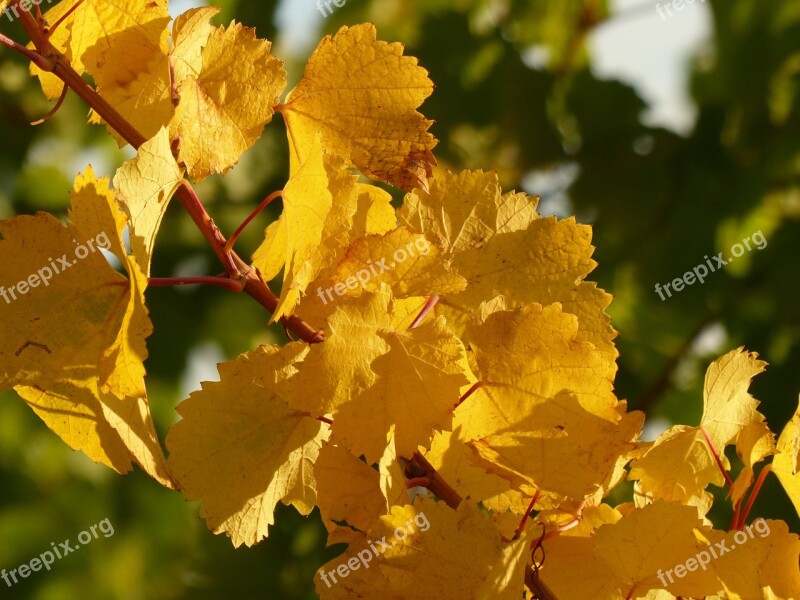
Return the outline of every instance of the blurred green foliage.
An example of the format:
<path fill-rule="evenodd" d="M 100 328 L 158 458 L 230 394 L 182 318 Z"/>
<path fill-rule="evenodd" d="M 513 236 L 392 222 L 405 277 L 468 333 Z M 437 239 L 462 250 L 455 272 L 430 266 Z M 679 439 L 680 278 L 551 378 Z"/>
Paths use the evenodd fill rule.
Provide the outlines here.
<path fill-rule="evenodd" d="M 435 123 L 440 164 L 452 169 L 498 170 L 506 188 L 523 189 L 546 176 L 565 183 L 571 212 L 593 225 L 598 267 L 591 277 L 616 297 L 609 310 L 620 333 L 618 395 L 663 423 L 697 423 L 702 406 L 702 377 L 708 362 L 728 349 L 744 344 L 771 364 L 752 387 L 773 430 L 780 431 L 796 406 L 800 383 L 800 282 L 797 265 L 800 241 L 800 6 L 795 0 L 709 2 L 713 17 L 712 40 L 692 62 L 690 88 L 697 112 L 696 126 L 685 136 L 643 122 L 646 103 L 629 84 L 596 77 L 585 43 L 595 30 L 619 18 L 603 2 L 588 0 L 351 0 L 322 22 L 320 15 L 307 26 L 333 32 L 341 25 L 373 20 L 383 40 L 402 41 L 430 72 L 437 90 L 421 110 Z M 0 394 L 0 568 L 13 568 L 108 516 L 116 535 L 103 538 L 9 590 L 0 582 L 1 597 L 42 600 L 314 598 L 312 573 L 337 550 L 324 548 L 325 534 L 316 514 L 306 519 L 283 507 L 267 541 L 254 548 L 234 550 L 226 538 L 212 535 L 182 496 L 161 489 L 139 473 L 122 478 L 67 449 L 14 394 Z M 119 149 L 102 128 L 86 125 L 86 107 L 71 97 L 53 120 L 35 129 L 27 124 L 50 109 L 19 58 L 2 49 L 0 53 L 0 218 L 43 210 L 64 214 L 73 176 L 91 161 L 99 174 L 109 175 L 131 152 Z M 211 289 L 181 290 L 149 289 L 148 302 L 156 333 L 149 339 L 148 387 L 161 436 L 175 419 L 174 407 L 188 391 L 182 382 L 193 357 L 232 358 L 260 343 L 281 341 L 283 332 L 266 326 L 264 314 L 249 298 Z M 288 168 L 284 126 L 278 119 L 226 179 L 210 178 L 197 191 L 223 231 L 231 232 L 260 200 L 284 184 Z M 154 273 L 159 276 L 208 274 L 218 267 L 176 202 L 167 214 L 157 248 Z M 769 244 L 663 302 L 653 290 L 656 283 L 664 284 L 761 229 Z M 221 0 L 221 23 L 234 18 L 257 28 L 262 37 L 281 40 L 276 1 Z M 752 514 L 787 520 L 797 532 L 798 516 L 771 477 Z M 263 230 L 253 225 L 238 243 L 243 252 L 255 250 Z M 299 79 L 306 56 L 287 59 L 291 82 Z M 24 41 L 19 26 L 1 21 L 0 32 Z M 526 59 L 532 50 L 545 57 L 534 69 Z M 711 513 L 721 526 L 729 517 L 724 508 Z M 650 6 L 630 18 L 655 18 Z M 258 222 L 263 226 L 277 215 L 278 205 Z M 677 19 L 661 26 L 681 27 Z"/>

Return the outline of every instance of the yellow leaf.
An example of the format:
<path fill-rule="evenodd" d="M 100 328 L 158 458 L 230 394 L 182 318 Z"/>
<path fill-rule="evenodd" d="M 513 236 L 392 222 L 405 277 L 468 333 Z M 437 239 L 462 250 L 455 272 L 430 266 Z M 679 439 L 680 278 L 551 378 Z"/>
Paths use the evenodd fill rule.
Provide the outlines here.
<path fill-rule="evenodd" d="M 156 237 L 170 200 L 182 181 L 182 173 L 171 153 L 168 131 L 162 128 L 155 137 L 142 145 L 139 150 L 136 158 L 122 165 L 114 177 L 114 185 L 119 195 L 119 200 L 129 219 L 131 231 L 130 235 L 133 254 L 144 271 L 145 276 L 149 277 L 152 255 Z"/>
<path fill-rule="evenodd" d="M 741 347 L 728 353 L 710 365 L 706 374 L 704 388 L 705 402 L 701 425 L 707 432 L 718 452 L 722 453 L 725 447 L 734 440 L 747 425 L 760 417 L 756 409 L 759 403 L 747 391 L 754 376 L 764 371 L 766 363 L 757 359 L 757 354 L 745 351 Z"/>
<path fill-rule="evenodd" d="M 517 193 L 502 194 L 495 174 L 465 171 L 457 174 L 446 172 L 438 173 L 431 183 L 430 191 L 416 190 L 407 196 L 399 215 L 401 221 L 437 244 L 452 261 L 451 266 L 470 283 L 460 295 L 446 298 L 437 309 L 437 314 L 442 314 L 460 331 L 468 321 L 479 322 L 484 304 L 502 295 L 505 309 L 519 308 L 535 302 L 544 305 L 560 302 L 565 312 L 577 315 L 579 323 L 578 340 L 589 341 L 608 356 L 609 376 L 614 377 L 617 352 L 612 341 L 616 335 L 605 312 L 612 297 L 591 283 L 582 280 L 597 266 L 592 259 L 591 227 L 577 224 L 573 218 L 559 221 L 553 217 L 541 219 L 536 212 L 536 199 Z"/>
<path fill-rule="evenodd" d="M 278 240 L 266 240 L 263 252 L 257 252 L 255 266 L 264 272 L 270 273 L 279 262 L 270 263 L 269 255 L 283 250 L 285 265 L 284 281 L 278 306 L 273 316 L 274 321 L 293 312 L 309 284 L 326 268 L 332 266 L 349 242 L 349 230 L 359 203 L 360 189 L 356 182 L 356 178 L 345 170 L 341 159 L 324 153 L 321 148 L 321 142 L 318 136 L 313 151 L 291 177 L 283 192 L 284 208 L 281 220 L 285 222 L 283 231 L 277 226 Z M 266 259 L 267 264 L 261 264 L 259 258 Z M 285 241 L 284 249 L 280 247 L 280 241 Z"/>
<path fill-rule="evenodd" d="M 384 453 L 379 462 L 380 489 L 384 499 L 383 514 L 390 514 L 392 506 L 401 506 L 409 503 L 409 495 L 406 484 L 407 480 L 399 460 L 395 440 L 395 429 L 393 424 L 387 436 L 387 443 Z"/>
<path fill-rule="evenodd" d="M 216 6 L 209 6 L 189 10 L 176 18 L 173 27 L 173 45 L 171 53 L 176 82 L 180 82 L 190 79 L 196 80 L 200 78 L 203 66 L 202 51 L 215 29 L 209 22 L 211 18 L 220 13 L 220 8 Z"/>
<path fill-rule="evenodd" d="M 424 453 L 425 457 L 443 478 L 463 497 L 468 497 L 475 501 L 482 502 L 506 492 L 509 488 L 509 482 L 474 465 L 471 459 L 473 455 L 472 451 L 460 438 L 460 431 L 455 432 L 445 431 L 436 433 L 431 443 L 430 450 Z"/>
<path fill-rule="evenodd" d="M 623 583 L 622 590 L 624 594 L 634 589 L 640 594 L 653 589 L 666 589 L 674 594 L 695 597 L 716 593 L 721 587 L 710 570 L 695 570 L 671 583 L 666 569 L 682 564 L 698 552 L 694 530 L 710 532 L 699 519 L 695 508 L 678 503 L 658 500 L 651 504 L 632 511 L 616 523 L 601 526 L 594 534 L 597 553 Z"/>
<path fill-rule="evenodd" d="M 273 115 L 273 110 L 286 83 L 286 75 L 281 61 L 270 54 L 271 43 L 256 37 L 255 30 L 233 22 L 227 29 L 222 27 L 214 29 L 202 51 L 202 68 L 197 78 L 187 78 L 177 87 L 180 100 L 170 126 L 172 139 L 179 139 L 179 162 L 184 163 L 190 175 L 199 181 L 215 173 L 225 173 L 238 161 L 242 154 L 254 144 Z"/>
<path fill-rule="evenodd" d="M 599 554 L 594 539 L 587 537 L 560 535 L 544 541 L 544 550 L 546 558 L 544 568 L 541 572 L 541 578 L 559 600 L 584 600 L 591 598 L 614 600 L 624 600 L 626 596 L 617 590 L 625 584 L 612 570 L 608 564 Z M 576 576 L 576 565 L 579 565 L 579 576 Z"/>
<path fill-rule="evenodd" d="M 76 178 L 71 215 L 73 222 L 65 227 L 47 213 L 0 222 L 3 239 L 0 243 L 0 284 L 9 304 L 0 316 L 6 343 L 0 353 L 0 387 L 14 387 L 46 423 L 73 449 L 84 451 L 90 458 L 123 473 L 130 471 L 131 456 L 152 476 L 166 486 L 173 486 L 149 412 L 144 385 L 145 340 L 152 330 L 143 301 L 146 280 L 137 263 L 124 253 L 121 238 L 125 220 L 105 180 L 96 180 L 91 169 Z M 99 249 L 112 250 L 128 271 L 129 279 L 112 269 Z"/>
<path fill-rule="evenodd" d="M 423 235 L 411 233 L 407 228 L 398 228 L 384 235 L 374 235 L 361 238 L 349 247 L 344 258 L 336 268 L 334 283 L 346 288 L 347 295 L 360 295 L 363 290 L 375 291 L 383 282 L 390 286 L 396 298 L 452 294 L 462 291 L 467 286 L 467 281 L 449 268 L 448 263 L 442 260 L 439 250 L 428 242 Z"/>
<path fill-rule="evenodd" d="M 800 596 L 800 539 L 797 534 L 790 533 L 785 522 L 759 518 L 739 531 L 727 532 L 715 530 L 698 537 L 698 547 L 714 554 L 707 570 L 717 576 L 730 600 L 749 600 L 753 598 L 763 598 L 771 600 L 791 599 Z"/>
<path fill-rule="evenodd" d="M 495 313 L 488 318 L 484 324 L 471 328 L 469 334 L 479 370 L 478 378 L 484 385 L 456 410 L 455 427 L 463 427 L 462 435 L 465 440 L 478 439 L 504 430 L 526 419 L 535 406 L 573 394 L 585 411 L 615 424 L 620 417 L 616 409 L 618 403 L 609 374 L 609 356 L 587 342 L 578 340 L 578 322 L 574 316 L 564 313 L 557 304 L 544 308 L 536 303 L 521 309 Z"/>
<path fill-rule="evenodd" d="M 350 224 L 349 211 L 344 213 L 346 218 L 344 223 L 332 221 L 330 229 L 339 228 L 339 235 L 329 237 L 331 243 L 327 245 L 332 261 L 331 266 L 321 269 L 315 280 L 306 287 L 313 291 L 302 298 L 295 312 L 300 318 L 320 328 L 324 326 L 336 307 L 336 303 L 329 300 L 334 297 L 332 288 L 330 298 L 326 291 L 337 283 L 335 278 L 336 262 L 342 259 L 347 248 L 352 242 L 370 234 L 385 234 L 396 227 L 396 218 L 389 194 L 379 188 L 369 185 L 357 184 L 359 192 L 357 209 Z M 267 279 L 275 276 L 283 266 L 286 256 L 286 221 L 283 217 L 269 226 L 266 232 L 266 240 L 254 257 L 254 265 L 259 268 Z M 421 307 L 415 312 L 411 320 L 419 313 Z M 346 240 L 341 233 L 349 233 Z M 352 196 L 347 197 L 352 201 Z"/>
<path fill-rule="evenodd" d="M 208 22 L 220 10 L 215 7 L 204 7 L 188 11 L 177 18 L 173 26 L 173 48 L 166 54 L 161 48 L 152 47 L 149 56 L 140 57 L 141 62 L 148 65 L 132 82 L 119 82 L 111 78 L 101 78 L 98 82 L 98 92 L 147 139 L 153 137 L 161 127 L 168 126 L 175 112 L 173 93 L 177 94 L 177 87 L 186 80 L 199 78 L 202 67 L 201 51 L 214 29 Z M 90 118 L 91 123 L 101 123 L 101 117 L 92 111 Z M 117 133 L 109 128 L 121 147 L 126 143 Z M 108 69 L 113 75 L 116 65 L 111 64 Z"/>
<path fill-rule="evenodd" d="M 407 190 L 424 185 L 435 161 L 431 152 L 437 140 L 427 131 L 433 122 L 427 120 L 416 110 L 433 91 L 433 85 L 415 58 L 403 56 L 402 44 L 378 41 L 374 24 L 363 24 L 352 27 L 344 27 L 334 36 L 328 36 L 322 41 L 309 60 L 303 78 L 289 95 L 282 109 L 293 145 L 292 162 L 304 163 L 311 152 L 317 132 L 322 133 L 324 150 L 346 157 L 349 163 L 370 177 Z"/>
<path fill-rule="evenodd" d="M 639 491 L 650 500 L 657 499 L 681 502 L 688 505 L 698 506 L 705 505 L 706 489 L 709 484 L 720 486 L 724 484 L 724 479 L 702 433 L 698 428 L 680 425 L 671 428 L 660 435 L 643 457 L 633 462 L 628 479 L 640 481 Z M 727 460 L 722 454 L 721 459 L 727 464 Z"/>
<path fill-rule="evenodd" d="M 374 384 L 377 376 L 369 366 L 375 359 L 389 351 L 389 344 L 378 332 L 379 328 L 391 326 L 391 317 L 386 313 L 390 298 L 388 288 L 376 294 L 367 294 L 340 305 L 331 317 L 325 330 L 326 343 L 313 345 L 302 363 L 298 367 L 298 373 L 286 383 L 286 395 L 297 409 L 318 416 L 331 414 L 344 404 L 358 397 Z"/>
<path fill-rule="evenodd" d="M 157 53 L 166 53 L 167 49 L 169 15 L 166 0 L 156 0 L 145 2 L 137 0 L 82 0 L 62 0 L 44 15 L 47 22 L 52 25 L 79 4 L 49 38 L 53 47 L 65 54 L 73 67 L 80 74 L 87 72 L 93 76 L 100 87 L 115 85 L 128 85 L 147 71 L 150 62 Z M 31 71 L 42 79 L 43 88 L 50 99 L 55 99 L 60 95 L 61 85 L 54 81 L 52 74 L 46 74 L 42 77 L 38 68 L 32 67 Z"/>
<path fill-rule="evenodd" d="M 579 499 L 597 491 L 615 467 L 618 457 L 627 453 L 632 447 L 632 441 L 640 433 L 643 420 L 643 413 L 630 413 L 618 424 L 596 416 L 582 407 L 575 396 L 564 392 L 546 402 L 531 406 L 529 416 L 508 432 L 502 432 L 473 443 L 481 467 L 510 481 L 515 489 L 525 482 L 538 489 L 571 498 Z"/>
<path fill-rule="evenodd" d="M 536 210 L 538 199 L 522 193 L 508 193 L 503 196 L 497 174 L 493 172 L 469 171 L 454 173 L 439 170 L 431 183 L 429 192 L 418 190 L 408 194 L 398 214 L 400 221 L 414 230 L 422 233 L 447 254 L 453 254 L 484 246 L 497 234 L 526 230 L 539 216 Z"/>
<path fill-rule="evenodd" d="M 446 429 L 450 427 L 453 410 L 459 398 L 460 388 L 468 381 L 459 363 L 466 357 L 462 343 L 446 327 L 442 318 L 411 330 L 382 329 L 377 332 L 388 345 L 388 351 L 376 358 L 370 365 L 375 375 L 374 382 L 364 391 L 336 409 L 333 428 L 334 436 L 357 455 L 365 454 L 369 462 L 376 462 L 385 451 L 388 433 L 394 426 L 397 454 L 410 458 L 419 445 L 428 445 L 435 429 Z"/>
<path fill-rule="evenodd" d="M 354 541 L 357 537 L 357 531 L 364 533 L 369 530 L 380 515 L 386 514 L 386 501 L 379 489 L 379 474 L 364 462 L 342 447 L 328 444 L 323 446 L 314 465 L 314 475 L 317 486 L 317 502 L 325 525 L 329 532 L 328 544 Z M 346 522 L 348 526 L 341 526 L 336 523 Z"/>
<path fill-rule="evenodd" d="M 461 600 L 474 597 L 475 592 L 490 575 L 491 571 L 503 557 L 503 548 L 498 530 L 488 515 L 480 510 L 475 503 L 464 501 L 456 511 L 439 502 L 418 496 L 413 506 L 394 507 L 391 514 L 383 517 L 370 529 L 368 538 L 361 544 L 354 542 L 345 554 L 332 560 L 321 568 L 316 577 L 317 590 L 323 600 L 340 599 L 366 599 L 429 600 L 432 590 L 436 590 L 436 598 L 443 600 Z M 353 556 L 354 571 L 343 577 L 336 570 L 339 565 L 349 566 Z M 389 548 L 384 548 L 377 540 L 382 540 Z"/>
<path fill-rule="evenodd" d="M 794 505 L 796 511 L 800 516 L 800 408 L 799 406 L 792 418 L 785 427 L 779 438 L 777 445 L 778 454 L 774 458 L 772 464 L 773 471 L 780 481 Z"/>
<path fill-rule="evenodd" d="M 475 594 L 476 600 L 519 600 L 523 594 L 526 571 L 530 563 L 530 550 L 532 542 L 532 532 L 528 531 L 517 540 L 504 544 L 501 552 L 501 556 Z"/>
<path fill-rule="evenodd" d="M 750 423 L 740 432 L 736 439 L 737 452 L 744 464 L 731 489 L 731 498 L 734 503 L 740 501 L 754 481 L 754 468 L 755 464 L 776 453 L 776 447 L 774 435 L 762 418 Z"/>
<path fill-rule="evenodd" d="M 278 384 L 294 372 L 293 365 L 307 349 L 301 344 L 291 344 L 280 349 L 267 347 L 242 355 L 234 361 L 219 365 L 220 382 L 204 383 L 202 391 L 194 393 L 177 408 L 182 418 L 170 431 L 166 443 L 171 452 L 169 463 L 188 499 L 202 501 L 201 513 L 214 533 L 225 532 L 237 547 L 243 544 L 252 546 L 268 535 L 268 526 L 274 523 L 274 509 L 279 501 L 293 505 L 303 514 L 309 514 L 316 502 L 316 487 L 312 467 L 329 432 L 321 423 L 289 407 L 278 393 Z"/>
<path fill-rule="evenodd" d="M 398 455 L 411 456 L 419 444 L 427 444 L 436 428 L 448 428 L 462 386 L 468 381 L 464 371 L 465 349 L 440 319 L 409 331 L 406 325 L 397 323 L 388 287 L 384 286 L 376 294 L 367 293 L 356 299 L 344 299 L 329 320 L 324 344 L 312 346 L 303 363 L 298 366 L 298 374 L 287 382 L 287 395 L 296 409 L 318 416 L 334 414 L 334 438 L 356 455 L 365 455 L 370 463 L 377 462 L 385 452 L 389 433 L 394 425 Z"/>

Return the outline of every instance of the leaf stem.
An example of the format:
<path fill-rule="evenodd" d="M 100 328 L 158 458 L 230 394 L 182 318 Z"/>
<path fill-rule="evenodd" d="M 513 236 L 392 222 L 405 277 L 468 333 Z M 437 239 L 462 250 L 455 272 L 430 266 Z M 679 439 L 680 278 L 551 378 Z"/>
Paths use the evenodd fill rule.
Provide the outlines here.
<path fill-rule="evenodd" d="M 719 454 L 708 433 L 704 427 L 700 424 L 699 428 L 703 434 L 710 450 L 729 488 L 732 489 L 733 483 L 728 473 L 724 467 Z"/>
<path fill-rule="evenodd" d="M 479 381 L 470 387 L 468 391 L 463 394 L 456 404 L 454 408 L 457 408 L 472 395 L 476 391 L 483 386 L 483 382 Z"/>
<path fill-rule="evenodd" d="M 511 539 L 515 540 L 519 539 L 520 535 L 524 530 L 526 523 L 530 515 L 533 510 L 535 504 L 538 500 L 540 495 L 540 490 L 537 490 L 533 496 L 528 507 L 523 516 L 513 538 Z"/>
<path fill-rule="evenodd" d="M 51 65 L 40 53 L 32 51 L 3 34 L 0 34 L 0 44 L 4 45 L 13 50 L 21 54 L 36 65 L 43 70 L 50 70 Z"/>
<path fill-rule="evenodd" d="M 252 221 L 259 214 L 275 199 L 282 196 L 284 190 L 279 190 L 269 195 L 245 220 L 237 229 L 228 240 L 225 247 L 228 251 L 232 250 L 236 240 L 242 232 Z"/>
<path fill-rule="evenodd" d="M 58 100 L 53 108 L 43 117 L 31 123 L 32 126 L 36 126 L 40 125 L 44 123 L 54 116 L 63 104 L 67 96 L 69 91 L 69 87 L 64 86 L 61 94 Z"/>
<path fill-rule="evenodd" d="M 149 287 L 166 287 L 188 285 L 212 285 L 226 288 L 236 292 L 241 292 L 244 288 L 244 280 L 235 280 L 224 277 L 186 277 L 184 278 L 150 278 L 148 283 Z"/>
<path fill-rule="evenodd" d="M 755 501 L 764 483 L 767 476 L 772 470 L 772 464 L 764 466 L 760 472 L 746 505 L 738 522 L 736 525 L 736 529 L 741 530 L 745 523 Z"/>
<path fill-rule="evenodd" d="M 435 295 L 429 297 L 418 316 L 417 316 L 409 327 L 409 329 L 414 329 L 418 327 L 429 313 L 433 310 L 440 300 L 440 296 Z"/>

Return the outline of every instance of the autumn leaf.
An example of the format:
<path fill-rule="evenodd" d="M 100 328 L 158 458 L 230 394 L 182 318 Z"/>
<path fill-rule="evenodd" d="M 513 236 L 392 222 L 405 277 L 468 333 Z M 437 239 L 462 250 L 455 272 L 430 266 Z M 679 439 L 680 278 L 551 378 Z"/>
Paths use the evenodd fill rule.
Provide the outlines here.
<path fill-rule="evenodd" d="M 228 28 L 216 28 L 209 37 L 202 51 L 203 66 L 196 78 L 190 77 L 181 82 L 177 89 L 180 100 L 170 125 L 171 137 L 179 140 L 179 162 L 185 164 L 190 176 L 199 181 L 214 173 L 225 173 L 237 162 L 242 154 L 254 144 L 273 115 L 273 109 L 287 83 L 282 61 L 272 56 L 270 42 L 258 39 L 254 30 L 233 22 Z"/>
<path fill-rule="evenodd" d="M 143 299 L 147 282 L 137 262 L 124 254 L 121 235 L 126 222 L 105 179 L 97 180 L 91 169 L 76 178 L 71 214 L 73 222 L 65 226 L 45 212 L 0 222 L 0 265 L 0 284 L 9 302 L 1 317 L 7 343 L 0 350 L 0 388 L 14 387 L 42 419 L 73 449 L 84 451 L 90 458 L 123 473 L 129 472 L 134 458 L 149 474 L 168 487 L 173 487 L 150 415 L 144 385 L 145 340 L 152 330 Z M 128 271 L 127 279 L 108 264 L 99 248 L 112 249 Z"/>
<path fill-rule="evenodd" d="M 654 589 L 666 589 L 672 593 L 685 596 L 692 594 L 698 596 L 708 595 L 718 592 L 721 586 L 710 571 L 698 569 L 685 574 L 684 578 L 669 579 L 663 572 L 697 555 L 697 542 L 694 531 L 709 531 L 698 517 L 697 512 L 693 507 L 671 502 L 657 500 L 653 503 L 628 514 L 615 523 L 601 526 L 594 534 L 597 552 L 623 583 L 622 592 L 626 593 L 633 589 L 641 593 Z"/>
<path fill-rule="evenodd" d="M 588 597 L 593 598 L 612 598 L 616 600 L 622 600 L 626 597 L 620 590 L 625 584 L 598 552 L 596 540 L 591 536 L 600 525 L 617 523 L 623 517 L 619 512 L 604 505 L 595 509 L 589 508 L 584 513 L 583 518 L 577 527 L 545 540 L 542 544 L 547 567 L 541 570 L 541 578 L 559 600 L 583 600 Z M 575 564 L 580 565 L 581 577 L 575 577 Z"/>
<path fill-rule="evenodd" d="M 757 406 L 758 402 L 748 392 L 749 385 L 754 376 L 764 371 L 766 363 L 757 359 L 757 354 L 745 351 L 740 347 L 715 361 L 707 370 L 704 387 L 705 402 L 701 425 L 705 429 L 715 446 L 720 451 L 735 439 L 742 429 L 758 418 Z"/>
<path fill-rule="evenodd" d="M 772 469 L 780 481 L 794 505 L 796 511 L 800 516 L 800 408 L 798 408 L 790 421 L 786 425 L 777 442 L 777 453 L 772 463 Z"/>
<path fill-rule="evenodd" d="M 72 11 L 64 23 L 49 36 L 50 44 L 68 57 L 73 68 L 80 74 L 86 72 L 93 76 L 101 88 L 113 82 L 117 86 L 128 85 L 147 72 L 151 60 L 156 52 L 166 53 L 168 36 L 167 26 L 170 20 L 166 0 L 143 2 L 132 0 L 62 0 L 44 14 L 47 22 L 53 24 Z M 62 87 L 61 82 L 52 75 L 32 66 L 32 72 L 40 77 L 44 91 L 51 100 L 59 97 Z"/>
<path fill-rule="evenodd" d="M 286 267 L 279 305 L 273 315 L 273 320 L 291 314 L 300 301 L 305 290 L 324 268 L 330 267 L 348 244 L 350 227 L 359 204 L 361 190 L 353 176 L 345 170 L 340 158 L 323 153 L 320 140 L 318 136 L 313 151 L 293 175 L 283 190 L 284 211 L 281 217 L 284 229 L 278 232 L 279 240 L 283 242 L 283 247 L 276 246 L 274 240 L 267 240 L 260 250 L 256 252 L 254 266 L 272 271 L 270 254 L 276 253 L 281 254 Z M 267 261 L 267 265 L 262 265 L 261 261 Z"/>
<path fill-rule="evenodd" d="M 709 560 L 708 572 L 714 574 L 730 600 L 746 600 L 750 598 L 794 598 L 800 594 L 800 539 L 797 534 L 790 533 L 785 522 L 759 518 L 739 531 L 714 531 L 698 533 L 698 548 L 712 554 L 712 560 Z"/>
<path fill-rule="evenodd" d="M 267 536 L 269 526 L 274 523 L 274 509 L 279 501 L 294 505 L 302 514 L 309 514 L 316 503 L 316 485 L 312 467 L 328 434 L 323 424 L 290 407 L 278 393 L 279 383 L 294 372 L 294 364 L 305 351 L 301 345 L 293 344 L 282 348 L 264 347 L 219 366 L 220 382 L 203 383 L 203 390 L 194 393 L 177 408 L 182 418 L 170 431 L 166 442 L 170 451 L 169 464 L 187 498 L 202 501 L 201 513 L 214 533 L 225 532 L 237 547 L 243 544 L 251 546 Z"/>
<path fill-rule="evenodd" d="M 612 423 L 618 422 L 617 403 L 609 376 L 609 357 L 590 343 L 578 340 L 578 321 L 574 316 L 564 313 L 558 305 L 544 307 L 534 303 L 522 309 L 493 313 L 484 324 L 471 328 L 469 335 L 479 371 L 477 375 L 483 386 L 458 408 L 454 427 L 462 426 L 465 439 L 478 439 L 512 427 L 526 419 L 534 406 L 566 398 L 565 394 L 572 394 L 586 411 Z"/>
<path fill-rule="evenodd" d="M 489 576 L 494 566 L 503 559 L 503 546 L 499 533 L 489 517 L 473 503 L 464 502 L 455 510 L 442 503 L 419 497 L 413 505 L 392 508 L 392 514 L 382 517 L 369 531 L 368 538 L 361 543 L 354 542 L 345 554 L 324 565 L 315 578 L 318 592 L 324 600 L 343 598 L 369 599 L 386 598 L 412 600 L 429 598 L 431 590 L 439 590 L 437 597 L 447 600 L 454 600 L 473 597 L 474 592 Z M 353 556 L 357 565 L 360 551 L 370 551 L 369 540 L 383 540 L 387 545 L 377 557 L 373 553 L 369 568 L 342 579 L 337 578 L 334 570 L 341 564 L 348 565 Z M 398 528 L 405 528 L 406 536 L 401 540 L 394 536 Z M 323 574 L 327 575 L 329 586 L 324 582 Z M 514 587 L 520 582 L 516 581 L 510 584 Z"/>
<path fill-rule="evenodd" d="M 464 359 L 464 348 L 460 341 L 447 330 L 444 320 L 440 319 L 409 331 L 383 329 L 378 333 L 388 345 L 388 351 L 375 359 L 370 366 L 375 375 L 375 382 L 362 393 L 336 410 L 333 427 L 334 435 L 356 454 L 363 454 L 372 462 L 382 455 L 387 444 L 387 435 L 394 426 L 397 451 L 401 456 L 411 456 L 419 445 L 428 445 L 435 429 L 447 429 L 451 424 L 453 409 L 459 398 L 459 391 L 467 379 L 458 363 Z"/>
<path fill-rule="evenodd" d="M 333 437 L 357 456 L 364 454 L 370 463 L 377 462 L 384 453 L 390 430 L 394 425 L 398 454 L 410 457 L 420 444 L 427 444 L 435 429 L 448 428 L 462 386 L 468 381 L 462 366 L 465 350 L 459 340 L 448 331 L 443 321 L 432 322 L 413 330 L 395 326 L 389 289 L 385 286 L 377 294 L 368 293 L 341 305 L 329 320 L 325 343 L 311 348 L 307 357 L 298 368 L 298 374 L 287 383 L 294 407 L 314 415 L 334 415 Z"/>
<path fill-rule="evenodd" d="M 338 265 L 333 280 L 346 288 L 345 294 L 358 296 L 363 290 L 376 291 L 383 282 L 390 286 L 395 298 L 452 294 L 462 291 L 467 285 L 467 281 L 449 268 L 448 264 L 443 261 L 437 248 L 433 246 L 421 235 L 412 233 L 406 228 L 398 228 L 384 235 L 373 235 L 364 237 L 351 244 L 344 258 Z"/>
<path fill-rule="evenodd" d="M 289 95 L 281 110 L 286 120 L 292 144 L 292 162 L 304 163 L 312 152 L 317 132 L 321 133 L 325 151 L 346 157 L 348 162 L 368 176 L 406 190 L 425 184 L 435 160 L 431 151 L 437 141 L 427 130 L 432 124 L 416 110 L 433 91 L 433 84 L 414 58 L 404 57 L 402 44 L 378 41 L 374 24 L 364 24 L 351 27 L 343 27 L 335 36 L 326 36 L 309 60 L 303 78 Z"/>
<path fill-rule="evenodd" d="M 640 492 L 649 500 L 658 499 L 681 502 L 688 505 L 702 506 L 706 504 L 708 495 L 705 490 L 710 483 L 721 487 L 725 482 L 702 432 L 698 428 L 681 425 L 677 425 L 659 435 L 654 444 L 642 457 L 633 462 L 628 478 L 632 480 L 638 480 Z M 724 454 L 721 459 L 727 464 Z"/>
<path fill-rule="evenodd" d="M 323 446 L 313 467 L 317 488 L 317 500 L 324 523 L 329 532 L 328 545 L 335 543 L 350 543 L 360 538 L 358 532 L 365 534 L 380 515 L 386 514 L 385 499 L 382 495 L 379 486 L 379 473 L 341 446 L 328 444 Z M 345 521 L 347 526 L 337 525 Z M 346 480 L 347 485 L 341 485 Z"/>
<path fill-rule="evenodd" d="M 120 203 L 128 216 L 133 253 L 145 274 L 149 277 L 154 244 L 162 220 L 170 200 L 182 181 L 182 173 L 171 153 L 168 131 L 162 128 L 156 136 L 144 144 L 139 150 L 136 158 L 122 165 L 114 177 L 114 185 L 118 192 Z"/>

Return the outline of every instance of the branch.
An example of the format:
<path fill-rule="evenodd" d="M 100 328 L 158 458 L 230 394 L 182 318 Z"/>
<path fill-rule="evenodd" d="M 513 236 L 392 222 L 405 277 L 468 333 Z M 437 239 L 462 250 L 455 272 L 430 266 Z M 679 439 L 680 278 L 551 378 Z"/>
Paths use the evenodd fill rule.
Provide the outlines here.
<path fill-rule="evenodd" d="M 63 54 L 51 46 L 46 33 L 41 30 L 38 23 L 31 14 L 20 10 L 20 22 L 38 50 L 35 54 L 6 38 L 0 40 L 7 45 L 6 39 L 17 46 L 11 46 L 34 62 L 42 69 L 53 73 L 81 98 L 111 127 L 134 148 L 138 149 L 147 139 L 77 73 Z M 191 186 L 186 182 L 177 189 L 176 195 L 225 267 L 230 279 L 245 279 L 244 291 L 273 314 L 277 308 L 279 300 L 263 280 L 259 273 L 226 246 L 227 241 L 204 208 Z M 284 325 L 307 343 L 318 343 L 324 341 L 324 334 L 310 326 L 297 316 L 280 319 Z"/>
<path fill-rule="evenodd" d="M 452 508 L 455 509 L 461 504 L 462 499 L 456 490 L 449 485 L 423 455 L 416 451 L 412 458 L 408 462 L 405 469 L 406 477 L 413 481 L 425 483 L 425 487 Z"/>

